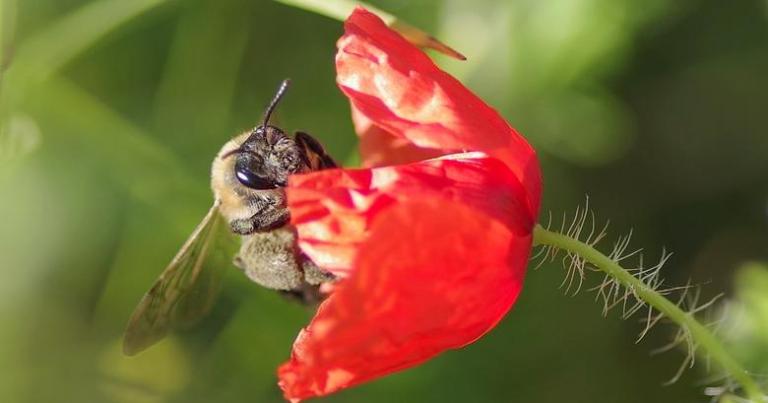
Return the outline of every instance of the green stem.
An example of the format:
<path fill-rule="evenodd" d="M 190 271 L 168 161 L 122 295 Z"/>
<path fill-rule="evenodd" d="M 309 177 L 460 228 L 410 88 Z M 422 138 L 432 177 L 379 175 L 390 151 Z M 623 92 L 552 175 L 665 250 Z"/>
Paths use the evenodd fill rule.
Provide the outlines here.
<path fill-rule="evenodd" d="M 578 255 L 619 282 L 625 287 L 631 288 L 638 297 L 653 307 L 680 326 L 687 328 L 695 342 L 707 352 L 713 361 L 720 365 L 736 381 L 740 384 L 750 400 L 754 402 L 765 402 L 765 396 L 756 382 L 749 374 L 727 351 L 715 335 L 695 318 L 693 314 L 684 311 L 675 304 L 653 289 L 608 257 L 587 244 L 565 235 L 547 230 L 540 225 L 536 225 L 534 229 L 534 245 L 550 245 Z"/>

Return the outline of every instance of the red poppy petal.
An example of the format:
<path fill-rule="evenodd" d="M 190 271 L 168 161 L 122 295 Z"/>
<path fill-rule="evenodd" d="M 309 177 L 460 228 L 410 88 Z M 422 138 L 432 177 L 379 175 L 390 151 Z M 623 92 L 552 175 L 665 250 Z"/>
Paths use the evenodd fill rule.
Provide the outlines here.
<path fill-rule="evenodd" d="M 346 21 L 344 34 L 337 44 L 338 50 L 336 58 L 337 82 L 357 110 L 384 131 L 407 140 L 419 147 L 443 150 L 445 154 L 460 151 L 483 151 L 505 162 L 527 190 L 529 208 L 533 216 L 537 216 L 540 201 L 541 183 L 540 171 L 534 149 L 498 113 L 451 76 L 438 68 L 423 52 L 385 25 L 381 19 L 359 6 Z"/>
<path fill-rule="evenodd" d="M 509 226 L 476 209 L 439 197 L 428 197 L 392 205 L 378 214 L 371 226 L 369 238 L 361 245 L 355 261 L 356 269 L 320 307 L 314 319 L 298 336 L 290 360 L 279 368 L 280 385 L 287 399 L 297 400 L 322 395 L 418 364 L 447 349 L 458 348 L 474 341 L 492 328 L 513 305 L 520 291 L 531 244 L 531 233 L 521 235 L 510 230 Z"/>
<path fill-rule="evenodd" d="M 376 125 L 364 115 L 360 113 L 352 105 L 352 118 L 356 132 L 360 138 L 359 148 L 363 167 L 374 167 L 403 164 L 438 157 L 445 153 L 441 150 L 418 147 L 405 138 L 393 135 Z"/>
<path fill-rule="evenodd" d="M 357 170 L 327 170 L 291 177 L 287 189 L 288 207 L 291 212 L 291 222 L 297 228 L 299 246 L 315 263 L 341 277 L 347 276 L 352 268 L 355 257 L 368 237 L 372 221 L 384 209 L 394 204 L 408 200 L 437 197 L 462 203 L 502 222 L 512 231 L 521 234 L 530 233 L 534 221 L 525 204 L 525 191 L 517 179 L 502 162 L 479 153 L 465 153 L 406 165 Z"/>

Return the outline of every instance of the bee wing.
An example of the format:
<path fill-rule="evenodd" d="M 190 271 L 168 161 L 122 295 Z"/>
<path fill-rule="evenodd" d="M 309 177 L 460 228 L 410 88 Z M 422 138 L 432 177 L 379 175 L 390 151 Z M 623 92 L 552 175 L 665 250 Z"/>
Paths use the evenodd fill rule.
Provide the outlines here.
<path fill-rule="evenodd" d="M 338 167 L 338 165 L 326 151 L 320 142 L 318 141 L 308 133 L 299 131 L 295 133 L 295 140 L 299 147 L 303 150 L 309 166 L 313 171 Z"/>
<path fill-rule="evenodd" d="M 126 355 L 133 355 L 147 348 L 163 338 L 171 329 L 187 327 L 206 315 L 213 305 L 226 269 L 231 264 L 232 252 L 236 244 L 234 236 L 228 229 L 218 210 L 220 202 L 217 200 L 190 236 L 135 309 L 128 323 L 123 340 L 123 350 Z"/>

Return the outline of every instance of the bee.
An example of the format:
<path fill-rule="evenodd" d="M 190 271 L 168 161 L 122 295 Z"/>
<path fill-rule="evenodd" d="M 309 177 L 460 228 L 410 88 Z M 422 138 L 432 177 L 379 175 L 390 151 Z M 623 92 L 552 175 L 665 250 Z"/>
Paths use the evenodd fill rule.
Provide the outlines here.
<path fill-rule="evenodd" d="M 209 312 L 212 306 L 227 264 L 221 257 L 235 253 L 232 263 L 243 271 L 248 278 L 260 285 L 292 295 L 306 302 L 317 302 L 321 297 L 319 285 L 335 280 L 333 275 L 322 270 L 302 254 L 296 246 L 295 229 L 289 225 L 290 215 L 286 205 L 285 186 L 290 175 L 337 167 L 336 163 L 325 151 L 321 144 L 307 133 L 298 132 L 291 138 L 281 129 L 269 124 L 271 116 L 287 89 L 290 81 L 284 80 L 266 110 L 261 124 L 227 142 L 218 153 L 212 165 L 211 180 L 214 202 L 208 212 L 136 307 L 128 323 L 123 340 L 124 354 L 134 355 L 162 339 L 170 330 L 189 326 Z M 237 235 L 241 238 L 239 251 L 235 252 Z"/>

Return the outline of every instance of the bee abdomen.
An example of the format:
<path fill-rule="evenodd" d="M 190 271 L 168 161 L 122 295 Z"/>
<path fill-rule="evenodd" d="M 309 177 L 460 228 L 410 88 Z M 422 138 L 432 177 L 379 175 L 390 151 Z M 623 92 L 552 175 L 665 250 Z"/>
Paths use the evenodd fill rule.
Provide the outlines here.
<path fill-rule="evenodd" d="M 235 265 L 241 268 L 251 280 L 265 287 L 278 290 L 293 290 L 302 287 L 303 275 L 298 263 L 294 251 L 294 237 L 291 231 L 282 228 L 263 233 L 256 233 L 243 237 L 240 251 L 235 259 Z"/>
<path fill-rule="evenodd" d="M 262 233 L 256 233 L 242 237 L 242 245 L 234 263 L 253 281 L 267 288 L 285 291 L 299 291 L 304 290 L 309 286 L 317 286 L 325 282 L 334 280 L 334 276 L 324 271 L 297 251 L 293 229 L 288 226 L 271 231 Z"/>

